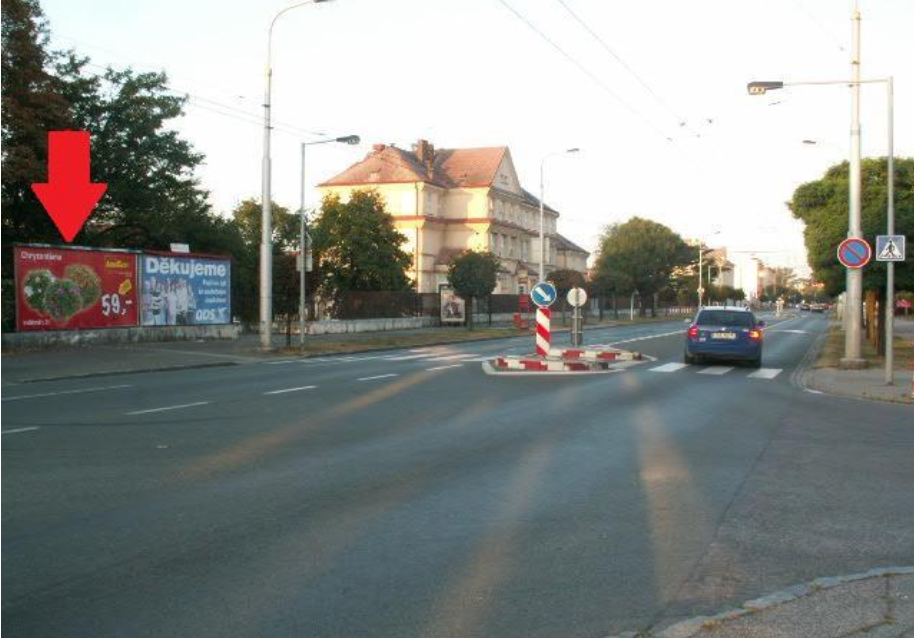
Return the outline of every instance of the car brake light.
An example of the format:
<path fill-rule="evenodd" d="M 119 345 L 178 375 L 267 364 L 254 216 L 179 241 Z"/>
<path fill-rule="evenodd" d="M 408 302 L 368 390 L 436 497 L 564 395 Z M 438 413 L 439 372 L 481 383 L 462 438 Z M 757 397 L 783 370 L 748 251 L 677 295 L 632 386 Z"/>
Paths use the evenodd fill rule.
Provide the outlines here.
<path fill-rule="evenodd" d="M 762 340 L 762 331 L 758 329 L 751 329 L 749 332 L 749 338 L 754 341 L 758 341 Z"/>
<path fill-rule="evenodd" d="M 697 339 L 699 335 L 699 330 L 697 325 L 692 325 L 689 329 L 687 334 L 689 339 Z"/>

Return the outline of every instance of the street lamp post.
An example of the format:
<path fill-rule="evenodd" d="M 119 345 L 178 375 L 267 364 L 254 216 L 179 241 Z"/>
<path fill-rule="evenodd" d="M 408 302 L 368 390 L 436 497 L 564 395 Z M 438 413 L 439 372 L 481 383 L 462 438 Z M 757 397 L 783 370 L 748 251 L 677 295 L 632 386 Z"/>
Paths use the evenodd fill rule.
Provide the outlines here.
<path fill-rule="evenodd" d="M 301 171 L 300 214 L 300 236 L 299 249 L 301 262 L 300 267 L 300 297 L 299 310 L 300 350 L 304 352 L 306 325 L 306 275 L 308 263 L 307 258 L 310 251 L 311 240 L 306 230 L 306 191 L 305 170 L 306 146 L 331 143 L 342 143 L 352 145 L 359 144 L 361 140 L 357 134 L 334 138 L 301 143 Z"/>
<path fill-rule="evenodd" d="M 260 287 L 259 294 L 260 324 L 259 328 L 261 348 L 268 350 L 272 348 L 272 250 L 271 169 L 271 102 L 272 68 L 272 37 L 275 24 L 280 17 L 291 10 L 305 5 L 325 2 L 329 0 L 307 0 L 289 5 L 275 14 L 269 25 L 265 74 L 263 151 L 262 168 L 262 219 L 260 253 Z"/>
<path fill-rule="evenodd" d="M 856 89 L 853 100 L 851 134 L 851 154 L 849 166 L 849 198 L 848 237 L 861 237 L 861 162 L 859 108 L 859 89 L 862 84 L 886 83 L 888 93 L 888 199 L 888 227 L 894 229 L 894 203 L 893 196 L 894 178 L 893 145 L 893 77 L 863 80 L 859 79 L 859 13 L 855 12 L 854 57 L 853 78 L 849 80 L 807 81 L 800 82 L 762 81 L 750 82 L 747 86 L 750 95 L 761 95 L 769 91 L 791 86 L 826 85 L 848 85 Z M 848 269 L 847 276 L 845 308 L 845 353 L 840 365 L 845 368 L 861 368 L 866 363 L 861 357 L 861 339 L 862 269 Z M 887 384 L 891 371 L 888 367 L 893 356 L 887 352 L 892 343 L 887 342 L 886 370 Z M 887 337 L 893 332 L 891 320 L 887 319 Z M 887 277 L 887 289 L 892 280 L 894 272 L 892 268 Z"/>
<path fill-rule="evenodd" d="M 579 152 L 580 148 L 571 148 L 563 151 L 552 153 L 542 158 L 540 168 L 540 187 L 539 210 L 539 271 L 540 269 L 539 277 L 540 281 L 546 281 L 545 262 L 545 234 L 544 189 L 544 168 L 547 159 L 559 155 Z"/>

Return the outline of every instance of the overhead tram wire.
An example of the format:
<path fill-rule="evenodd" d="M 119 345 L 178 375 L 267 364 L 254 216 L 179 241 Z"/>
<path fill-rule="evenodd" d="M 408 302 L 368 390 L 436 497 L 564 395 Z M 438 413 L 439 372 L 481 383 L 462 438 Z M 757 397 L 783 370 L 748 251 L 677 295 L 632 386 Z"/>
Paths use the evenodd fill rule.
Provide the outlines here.
<path fill-rule="evenodd" d="M 504 0 L 496 0 L 501 4 L 570 62 L 619 104 L 646 124 L 651 130 L 665 141 L 672 143 L 674 139 L 666 134 L 645 115 L 630 105 L 586 67 L 554 41 L 544 32 Z"/>
<path fill-rule="evenodd" d="M 847 52 L 846 48 L 840 43 L 840 39 L 835 36 L 834 33 L 818 20 L 815 15 L 810 12 L 799 0 L 793 0 L 793 2 L 809 21 L 813 23 L 832 44 L 837 47 L 842 54 L 846 54 Z"/>
<path fill-rule="evenodd" d="M 186 97 L 191 106 L 262 127 L 263 123 L 262 114 L 249 111 L 227 103 L 177 88 L 170 82 L 166 82 L 166 89 L 171 93 Z M 271 124 L 274 130 L 293 136 L 314 138 L 326 136 L 324 132 L 306 130 L 293 125 L 273 120 Z M 72 37 L 57 33 L 54 37 L 65 39 L 81 46 L 93 49 L 113 56 L 122 57 L 115 52 Z M 105 72 L 115 67 L 98 64 L 86 58 L 85 65 Z M 162 73 L 168 77 L 167 71 L 161 70 L 147 70 L 136 71 L 140 73 Z M 140 66 L 134 64 L 128 68 L 134 70 Z"/>
<path fill-rule="evenodd" d="M 610 47 L 602 37 L 591 28 L 589 24 L 585 21 L 569 7 L 565 0 L 556 0 L 574 20 L 590 34 L 610 56 L 624 68 L 676 121 L 680 126 L 686 128 L 697 137 L 701 135 L 689 126 L 687 120 L 674 110 L 645 80 Z"/>

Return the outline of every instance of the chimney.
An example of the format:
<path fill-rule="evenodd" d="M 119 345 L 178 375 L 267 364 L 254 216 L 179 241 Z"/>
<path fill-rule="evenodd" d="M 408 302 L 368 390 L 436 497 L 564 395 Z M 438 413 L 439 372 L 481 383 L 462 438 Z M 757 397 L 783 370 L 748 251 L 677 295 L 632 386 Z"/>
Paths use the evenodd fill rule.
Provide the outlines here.
<path fill-rule="evenodd" d="M 426 140 L 420 138 L 414 148 L 420 164 L 424 166 L 429 176 L 432 177 L 434 170 L 434 147 Z"/>

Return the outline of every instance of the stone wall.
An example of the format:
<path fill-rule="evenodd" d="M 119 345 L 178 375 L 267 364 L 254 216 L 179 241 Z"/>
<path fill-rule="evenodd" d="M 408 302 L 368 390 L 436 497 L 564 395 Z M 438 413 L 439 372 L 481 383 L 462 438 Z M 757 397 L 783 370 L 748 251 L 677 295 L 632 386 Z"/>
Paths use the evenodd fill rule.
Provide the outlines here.
<path fill-rule="evenodd" d="M 8 333 L 2 335 L 2 352 L 50 349 L 85 345 L 167 341 L 227 339 L 237 339 L 240 333 L 240 325 L 194 325 L 186 326 L 139 327 L 56 331 L 43 331 Z"/>

